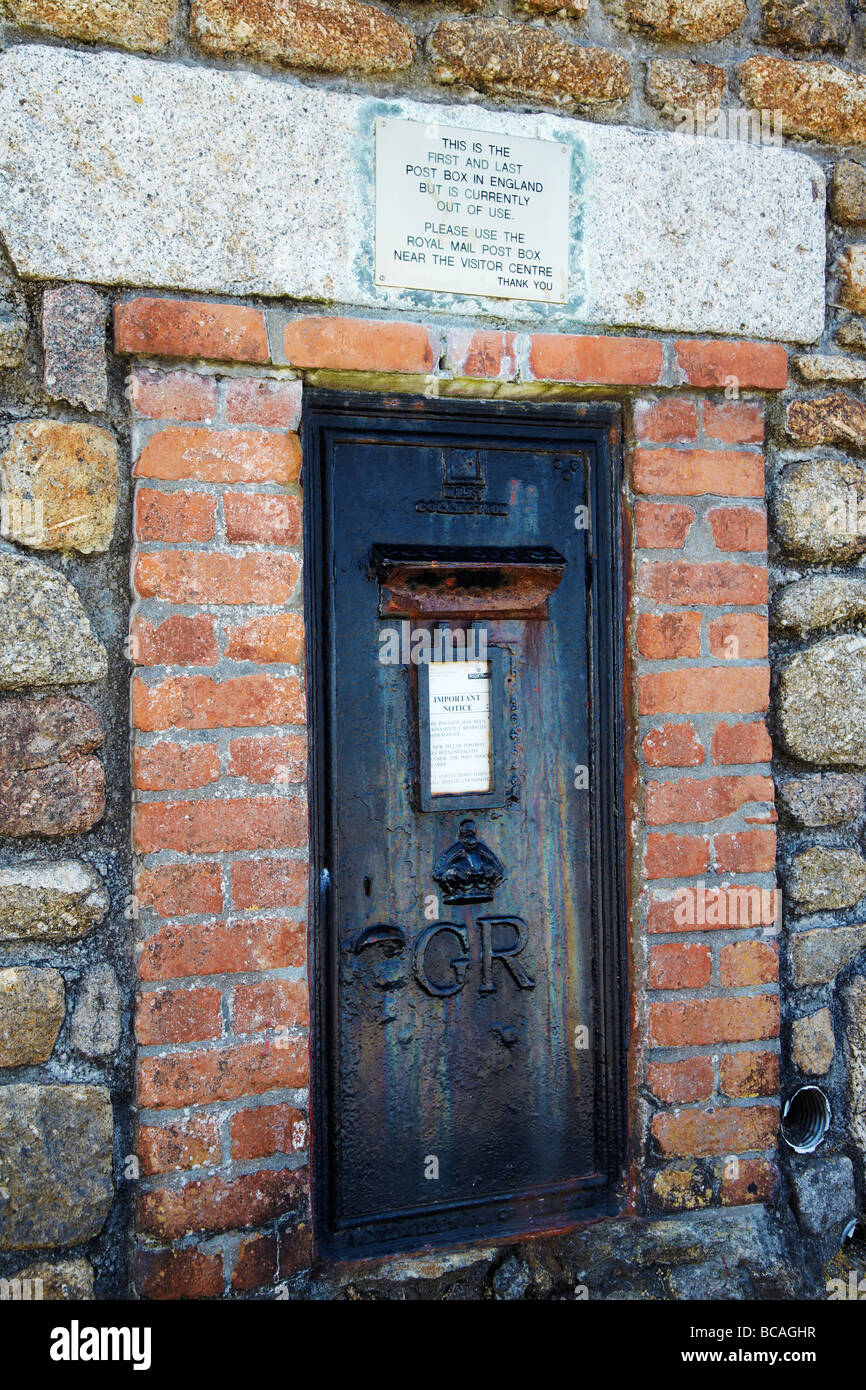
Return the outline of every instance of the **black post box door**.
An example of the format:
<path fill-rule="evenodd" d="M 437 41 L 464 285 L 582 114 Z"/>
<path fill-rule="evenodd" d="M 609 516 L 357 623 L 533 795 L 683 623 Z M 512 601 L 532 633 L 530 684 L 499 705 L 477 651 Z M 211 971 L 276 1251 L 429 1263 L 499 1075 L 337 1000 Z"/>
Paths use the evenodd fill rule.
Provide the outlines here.
<path fill-rule="evenodd" d="M 320 392 L 306 401 L 304 465 L 314 887 L 314 1197 L 319 1247 L 332 1254 L 396 1249 L 533 1229 L 613 1208 L 621 1152 L 623 999 L 621 949 L 618 435 L 614 408 L 371 397 Z"/>

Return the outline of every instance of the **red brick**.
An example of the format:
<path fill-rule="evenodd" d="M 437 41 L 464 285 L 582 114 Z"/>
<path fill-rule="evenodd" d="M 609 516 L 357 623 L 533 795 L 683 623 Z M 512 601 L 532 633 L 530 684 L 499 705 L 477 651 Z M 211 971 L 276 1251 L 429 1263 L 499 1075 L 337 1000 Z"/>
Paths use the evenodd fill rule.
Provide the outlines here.
<path fill-rule="evenodd" d="M 726 451 L 657 449 L 651 450 L 639 448 L 634 452 L 633 471 L 633 485 L 635 492 L 656 495 L 696 496 L 703 495 L 764 498 L 765 489 L 764 466 L 762 455 Z"/>
<path fill-rule="evenodd" d="M 662 728 L 650 731 L 643 739 L 642 746 L 645 759 L 650 766 L 664 766 L 693 767 L 702 764 L 705 758 L 705 753 L 692 724 L 688 723 L 665 724 Z"/>
<path fill-rule="evenodd" d="M 306 775 L 307 747 L 306 738 L 301 736 L 278 736 L 264 738 L 233 739 L 230 744 L 229 773 L 256 783 L 285 784 L 304 782 Z"/>
<path fill-rule="evenodd" d="M 768 651 L 768 621 L 765 615 L 747 613 L 743 614 L 727 614 L 711 622 L 707 628 L 711 655 L 732 660 L 738 660 L 767 657 Z"/>
<path fill-rule="evenodd" d="M 648 984 L 651 989 L 665 989 L 698 988 L 709 983 L 712 972 L 712 956 L 708 946 L 693 944 L 669 943 L 653 947 L 649 954 Z"/>
<path fill-rule="evenodd" d="M 703 1209 L 711 1205 L 713 1194 L 711 1181 L 701 1165 L 696 1164 L 688 1168 L 668 1167 L 652 1175 L 649 1195 L 652 1208 L 657 1212 L 676 1213 Z"/>
<path fill-rule="evenodd" d="M 130 649 L 134 662 L 140 666 L 174 665 L 214 666 L 219 658 L 214 629 L 214 620 L 210 615 L 201 614 L 190 616 L 175 614 L 157 626 L 141 618 L 136 618 L 132 623 Z"/>
<path fill-rule="evenodd" d="M 656 401 L 640 400 L 635 403 L 634 414 L 635 437 L 640 440 L 659 443 L 690 442 L 697 439 L 698 429 L 697 404 L 692 400 L 679 397 L 669 397 Z"/>
<path fill-rule="evenodd" d="M 446 364 L 451 374 L 474 378 L 514 380 L 518 374 L 515 347 L 516 334 L 491 330 L 453 329 L 448 331 L 446 341 Z"/>
<path fill-rule="evenodd" d="M 285 1280 L 302 1270 L 309 1269 L 313 1261 L 312 1232 L 310 1224 L 300 1224 L 289 1230 L 283 1230 L 280 1235 L 280 1277 Z"/>
<path fill-rule="evenodd" d="M 720 872 L 748 873 L 770 871 L 775 868 L 776 852 L 776 832 L 772 830 L 751 830 L 729 834 L 719 834 L 714 837 L 714 866 Z"/>
<path fill-rule="evenodd" d="M 245 604 L 281 605 L 289 601 L 295 589 L 299 572 L 298 560 L 286 553 L 255 552 L 237 557 L 231 555 L 178 550 L 139 554 L 135 571 L 135 582 L 138 595 L 178 604 L 240 605 Z"/>
<path fill-rule="evenodd" d="M 255 378 L 229 380 L 225 385 L 226 419 L 231 424 L 254 424 L 266 427 L 281 427 L 291 430 L 297 429 L 301 411 L 302 385 L 301 380 L 285 381 Z"/>
<path fill-rule="evenodd" d="M 729 1163 L 723 1164 L 723 1173 L 720 1191 L 721 1205 L 740 1205 L 750 1203 L 774 1204 L 778 1198 L 781 1182 L 779 1169 L 774 1163 L 759 1159 L 739 1159 L 736 1172 L 731 1172 Z"/>
<path fill-rule="evenodd" d="M 726 1042 L 736 1042 L 777 1037 L 779 1032 L 779 997 L 775 995 L 755 995 L 743 997 L 727 997 L 706 999 L 654 1001 L 650 1007 L 650 1033 L 652 1046 L 677 1047 L 709 1045 Z"/>
<path fill-rule="evenodd" d="M 669 834 L 648 834 L 645 861 L 646 876 L 650 879 L 690 876 L 704 872 L 709 867 L 709 842 L 707 837 Z"/>
<path fill-rule="evenodd" d="M 681 924 L 677 916 L 682 906 L 684 893 L 694 893 L 698 890 L 690 886 L 668 895 L 651 894 L 647 911 L 647 932 L 654 933 L 673 931 L 684 931 L 690 929 L 688 925 Z"/>
<path fill-rule="evenodd" d="M 702 417 L 704 432 L 710 438 L 724 443 L 739 444 L 762 443 L 764 438 L 764 412 L 761 402 L 719 401 L 704 400 L 702 407 Z"/>
<path fill-rule="evenodd" d="M 532 337 L 529 358 L 530 370 L 535 380 L 555 380 L 585 383 L 652 385 L 659 381 L 663 370 L 663 351 L 661 343 L 647 338 L 575 336 L 562 334 L 537 334 Z"/>
<path fill-rule="evenodd" d="M 133 722 L 135 727 L 148 732 L 172 728 L 202 729 L 248 727 L 302 723 L 304 719 L 303 699 L 297 678 L 255 673 L 219 681 L 206 676 L 169 676 L 158 685 L 148 686 L 137 676 L 133 681 Z"/>
<path fill-rule="evenodd" d="M 753 885 L 738 885 L 707 888 L 703 883 L 678 889 L 671 897 L 652 895 L 648 910 L 648 929 L 649 933 L 668 932 L 701 931 L 722 928 L 743 928 L 772 925 L 776 919 L 778 903 L 776 891 Z"/>
<path fill-rule="evenodd" d="M 269 980 L 246 984 L 239 984 L 234 991 L 232 1014 L 235 1032 L 239 1034 L 256 1033 L 274 1029 L 305 1027 L 309 1024 L 309 1009 L 308 990 L 306 982 L 282 980 Z"/>
<path fill-rule="evenodd" d="M 680 657 L 695 657 L 701 654 L 700 632 L 702 619 L 700 613 L 686 612 L 687 613 L 642 614 L 637 617 L 637 646 L 641 654 L 648 659 L 670 659 Z"/>
<path fill-rule="evenodd" d="M 723 722 L 717 724 L 712 736 L 711 753 L 713 762 L 718 765 L 750 764 L 770 761 L 772 757 L 772 744 L 769 734 L 763 721 L 730 724 Z"/>
<path fill-rule="evenodd" d="M 647 1083 L 653 1095 L 664 1104 L 686 1103 L 708 1099 L 712 1094 L 714 1083 L 712 1058 L 706 1057 L 695 1057 L 684 1061 L 669 1063 L 651 1063 L 648 1068 Z"/>
<path fill-rule="evenodd" d="M 257 1235 L 241 1241 L 236 1264 L 232 1276 L 232 1288 L 237 1291 L 249 1291 L 273 1284 L 277 1280 L 278 1260 L 278 1243 L 276 1235 Z"/>
<path fill-rule="evenodd" d="M 786 349 L 778 345 L 742 342 L 680 340 L 675 343 L 677 362 L 691 385 L 707 388 L 735 385 L 740 389 L 750 388 L 754 389 L 781 390 L 787 384 L 788 365 Z"/>
<path fill-rule="evenodd" d="M 217 1039 L 222 1035 L 221 992 L 216 988 L 191 988 L 176 990 L 157 990 L 140 993 L 136 1002 L 135 1033 L 139 1044 L 188 1043 Z"/>
<path fill-rule="evenodd" d="M 192 789 L 217 781 L 220 775 L 220 760 L 216 748 L 209 744 L 196 744 L 185 746 L 174 743 L 160 743 L 149 747 L 137 746 L 132 750 L 133 786 L 140 790 L 183 790 Z"/>
<path fill-rule="evenodd" d="M 769 666 L 757 667 L 714 667 L 652 672 L 640 676 L 638 680 L 639 714 L 756 713 L 766 710 L 769 699 Z"/>
<path fill-rule="evenodd" d="M 192 1232 L 218 1232 L 262 1225 L 298 1211 L 305 1212 L 308 1205 L 308 1180 L 305 1170 L 263 1170 L 228 1181 L 218 1176 L 188 1183 L 180 1188 L 157 1188 L 138 1194 L 137 1226 L 140 1233 L 167 1240 L 173 1240 Z"/>
<path fill-rule="evenodd" d="M 753 1098 L 778 1094 L 780 1085 L 780 1061 L 777 1053 L 762 1051 L 749 1051 L 724 1054 L 721 1059 L 720 1075 L 722 1091 L 728 1096 L 736 1098 Z M 741 943 L 746 946 L 752 943 Z"/>
<path fill-rule="evenodd" d="M 687 1109 L 671 1113 L 662 1113 L 652 1116 L 652 1130 L 662 1156 L 679 1156 L 730 1155 L 752 1150 L 767 1150 L 776 1148 L 779 1108 L 772 1106 L 727 1106 L 713 1111 Z"/>
<path fill-rule="evenodd" d="M 137 853 L 151 853 L 167 849 L 185 853 L 210 853 L 299 848 L 307 843 L 307 817 L 305 803 L 297 799 L 260 797 L 174 802 L 151 802 L 139 805 L 134 812 L 134 845 Z"/>
<path fill-rule="evenodd" d="M 638 548 L 657 549 L 681 549 L 684 545 L 695 516 L 694 509 L 683 504 L 669 504 L 638 501 L 634 509 L 636 532 L 636 543 Z"/>
<path fill-rule="evenodd" d="M 222 1149 L 217 1119 L 207 1116 L 191 1116 L 165 1122 L 162 1126 L 139 1125 L 137 1149 L 141 1173 L 146 1176 L 164 1172 L 181 1171 L 222 1161 Z"/>
<path fill-rule="evenodd" d="M 300 446 L 296 434 L 244 430 L 168 427 L 155 434 L 146 444 L 133 468 L 133 476 L 175 481 L 196 481 L 208 483 L 257 483 L 272 482 L 284 485 L 296 481 L 300 471 Z"/>
<path fill-rule="evenodd" d="M 302 1112 L 286 1104 L 245 1109 L 237 1112 L 231 1118 L 230 1125 L 233 1157 L 237 1160 L 253 1160 L 279 1154 L 289 1155 L 306 1148 L 309 1141 L 308 1123 Z"/>
<path fill-rule="evenodd" d="M 715 508 L 707 513 L 716 547 L 723 551 L 748 551 L 767 552 L 767 516 L 765 510 L 748 507 Z"/>
<path fill-rule="evenodd" d="M 262 663 L 277 663 L 298 664 L 302 659 L 304 647 L 304 625 L 302 617 L 295 613 L 281 613 L 252 619 L 242 626 L 229 628 L 225 654 L 229 659 Z"/>
<path fill-rule="evenodd" d="M 744 987 L 778 982 L 778 950 L 775 943 L 751 940 L 727 944 L 722 947 L 720 955 L 720 977 L 722 985 L 730 987 Z"/>
<path fill-rule="evenodd" d="M 768 600 L 768 572 L 766 567 L 732 563 L 719 563 L 699 564 L 683 561 L 645 561 L 640 568 L 639 591 L 667 604 L 766 604 Z"/>
<path fill-rule="evenodd" d="M 125 353 L 231 361 L 268 362 L 269 352 L 264 314 L 260 310 L 236 305 L 140 296 L 115 306 L 114 319 L 115 351 Z"/>
<path fill-rule="evenodd" d="M 432 332 L 423 326 L 410 323 L 344 318 L 309 317 L 289 322 L 284 331 L 284 350 L 287 360 L 298 367 L 346 370 L 415 373 L 431 374 L 438 358 L 438 338 L 435 343 Z"/>
<path fill-rule="evenodd" d="M 301 533 L 301 502 L 299 497 L 270 494 L 226 493 L 223 497 L 227 541 L 231 543 L 248 543 L 278 545 L 298 545 Z"/>
<path fill-rule="evenodd" d="M 215 417 L 217 410 L 217 386 L 215 378 L 202 376 L 190 371 L 158 371 L 136 366 L 131 375 L 131 393 L 134 410 L 138 416 L 151 419 L 171 419 L 189 421 L 209 421 Z"/>
<path fill-rule="evenodd" d="M 308 1049 L 306 1040 L 280 1037 L 231 1047 L 190 1051 L 174 1050 L 165 1056 L 151 1055 L 138 1058 L 138 1102 L 141 1107 L 178 1109 L 191 1104 L 208 1104 L 266 1093 L 273 1090 L 306 1086 L 308 1079 Z"/>
<path fill-rule="evenodd" d="M 216 499 L 204 494 L 181 492 L 162 492 L 149 488 L 139 488 L 136 497 L 136 533 L 138 540 L 173 543 L 188 541 L 209 541 L 216 535 Z"/>
<path fill-rule="evenodd" d="M 139 977 L 146 982 L 190 977 L 297 967 L 305 962 L 305 926 L 282 918 L 230 923 L 217 921 L 194 925 L 169 924 L 145 940 L 139 953 Z"/>
<path fill-rule="evenodd" d="M 643 818 L 649 825 L 682 824 L 711 821 L 732 814 L 750 802 L 772 802 L 774 795 L 774 784 L 772 778 L 755 775 L 735 775 L 697 779 L 682 777 L 674 781 L 662 782 L 651 781 L 647 784 Z"/>
<path fill-rule="evenodd" d="M 215 864 L 177 864 L 160 866 L 154 869 L 140 869 L 136 877 L 135 892 L 141 904 L 150 907 L 159 915 L 165 917 L 206 914 L 221 911 L 223 906 L 220 866 Z"/>
<path fill-rule="evenodd" d="M 235 909 L 258 910 L 286 906 L 297 906 L 305 903 L 308 889 L 308 865 L 303 860 L 258 859 L 237 861 L 231 865 L 232 896 Z"/>
<path fill-rule="evenodd" d="M 224 1281 L 222 1257 L 221 1253 L 207 1254 L 191 1247 L 176 1250 L 139 1248 L 135 1255 L 135 1285 L 140 1297 L 149 1300 L 175 1300 L 221 1298 L 224 1292 Z"/>

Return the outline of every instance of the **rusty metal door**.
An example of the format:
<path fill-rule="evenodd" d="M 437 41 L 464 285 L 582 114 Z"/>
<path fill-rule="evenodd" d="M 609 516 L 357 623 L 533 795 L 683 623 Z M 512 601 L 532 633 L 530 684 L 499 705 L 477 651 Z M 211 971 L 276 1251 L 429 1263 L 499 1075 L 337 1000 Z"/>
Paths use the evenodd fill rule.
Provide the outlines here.
<path fill-rule="evenodd" d="M 304 465 L 315 919 L 311 931 L 314 990 L 314 1202 L 318 1248 L 331 1255 L 385 1251 L 537 1229 L 614 1209 L 622 1152 L 624 995 L 621 946 L 619 433 L 612 406 L 479 403 L 319 392 L 306 399 Z"/>

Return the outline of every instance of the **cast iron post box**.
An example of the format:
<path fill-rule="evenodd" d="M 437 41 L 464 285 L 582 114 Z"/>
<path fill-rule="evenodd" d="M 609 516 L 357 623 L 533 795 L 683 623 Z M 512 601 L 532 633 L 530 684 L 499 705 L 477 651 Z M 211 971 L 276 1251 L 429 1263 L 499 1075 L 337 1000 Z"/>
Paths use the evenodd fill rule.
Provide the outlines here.
<path fill-rule="evenodd" d="M 614 1209 L 622 1156 L 624 995 L 622 938 L 619 437 L 616 407 L 448 401 L 319 392 L 307 398 L 304 463 L 315 918 L 312 929 L 314 997 L 314 1201 L 318 1246 L 329 1255 L 373 1253 L 546 1228 Z"/>

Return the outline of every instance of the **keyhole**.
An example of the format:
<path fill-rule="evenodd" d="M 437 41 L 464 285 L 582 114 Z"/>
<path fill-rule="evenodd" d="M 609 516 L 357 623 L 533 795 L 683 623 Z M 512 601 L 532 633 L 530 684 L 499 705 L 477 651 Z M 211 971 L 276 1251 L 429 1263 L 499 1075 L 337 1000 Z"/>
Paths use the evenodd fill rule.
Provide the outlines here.
<path fill-rule="evenodd" d="M 365 896 L 369 898 L 371 894 L 371 880 L 369 877 L 365 877 L 363 881 L 363 885 Z"/>

